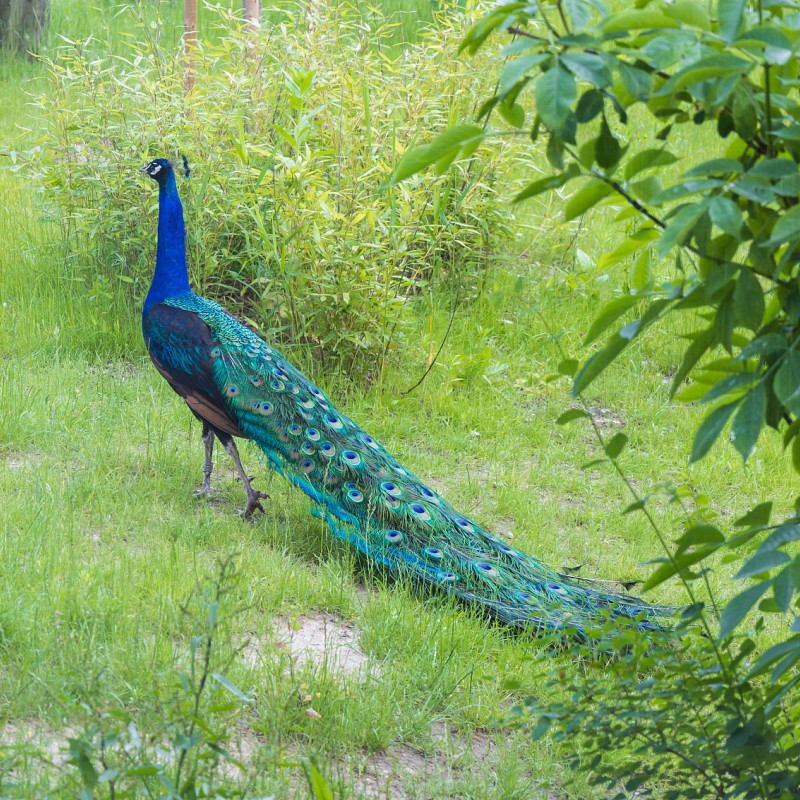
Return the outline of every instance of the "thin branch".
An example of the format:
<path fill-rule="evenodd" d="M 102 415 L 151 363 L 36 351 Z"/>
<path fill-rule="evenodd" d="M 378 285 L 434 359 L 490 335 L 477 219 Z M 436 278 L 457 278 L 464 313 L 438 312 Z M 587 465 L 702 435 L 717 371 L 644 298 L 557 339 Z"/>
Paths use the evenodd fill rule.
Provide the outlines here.
<path fill-rule="evenodd" d="M 552 44 L 551 40 L 528 32 L 516 26 L 513 26 L 506 29 L 506 33 L 526 38 L 543 43 Z M 656 70 L 653 74 L 666 80 L 670 79 L 672 75 L 664 71 Z M 594 55 L 604 55 L 605 53 L 594 48 L 584 48 L 582 51 Z"/>
<path fill-rule="evenodd" d="M 556 4 L 560 18 L 564 27 L 566 35 L 571 33 L 567 18 L 566 17 L 561 0 L 559 0 Z"/>
<path fill-rule="evenodd" d="M 460 285 L 457 290 L 450 318 L 446 332 L 434 357 L 423 374 L 416 383 L 407 390 L 401 393 L 402 396 L 408 395 L 418 387 L 426 378 L 433 368 L 449 336 L 459 304 Z"/>
<path fill-rule="evenodd" d="M 750 269 L 757 274 L 786 289 L 793 289 L 793 284 L 788 281 L 779 278 L 770 273 L 761 271 L 754 265 L 749 265 L 729 259 L 725 259 L 706 253 L 690 243 L 679 245 L 698 257 L 719 265 L 728 265 L 745 269 Z M 616 180 L 591 167 L 589 174 L 593 177 L 605 183 L 610 186 L 633 207 L 662 230 L 666 228 L 666 223 L 638 201 Z M 565 146 L 566 151 L 575 159 L 576 163 L 580 163 L 577 154 L 569 147 Z"/>

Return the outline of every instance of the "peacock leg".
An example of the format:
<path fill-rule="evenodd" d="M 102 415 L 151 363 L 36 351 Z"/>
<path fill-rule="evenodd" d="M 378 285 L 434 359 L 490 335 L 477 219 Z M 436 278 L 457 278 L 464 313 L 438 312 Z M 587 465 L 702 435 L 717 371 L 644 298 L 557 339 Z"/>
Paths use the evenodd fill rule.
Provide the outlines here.
<path fill-rule="evenodd" d="M 195 496 L 199 496 L 206 495 L 210 500 L 211 496 L 211 485 L 210 481 L 213 467 L 212 455 L 215 435 L 210 425 L 204 421 L 203 423 L 202 438 L 205 448 L 205 456 L 203 464 L 203 480 L 201 486 L 194 492 Z"/>
<path fill-rule="evenodd" d="M 245 489 L 247 501 L 246 506 L 241 513 L 246 520 L 257 510 L 265 512 L 260 500 L 269 498 L 268 494 L 254 489 L 251 485 L 251 478 L 248 477 L 242 465 L 234 439 L 230 437 L 222 443 L 228 453 L 234 462 L 238 475 Z"/>

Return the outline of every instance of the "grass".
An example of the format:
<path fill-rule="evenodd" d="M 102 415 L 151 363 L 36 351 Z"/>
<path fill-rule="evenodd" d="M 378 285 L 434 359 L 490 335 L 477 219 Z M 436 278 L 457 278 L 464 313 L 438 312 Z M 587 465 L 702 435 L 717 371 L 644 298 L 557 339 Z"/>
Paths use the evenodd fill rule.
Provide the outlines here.
<path fill-rule="evenodd" d="M 375 785 L 411 797 L 562 797 L 566 754 L 503 724 L 513 703 L 541 691 L 540 646 L 529 637 L 509 635 L 457 607 L 383 582 L 310 516 L 305 498 L 268 472 L 254 450 L 244 447 L 243 458 L 272 496 L 266 514 L 250 527 L 235 515 L 242 495 L 225 456 L 217 454 L 214 504 L 192 497 L 200 478 L 201 448 L 196 422 L 150 365 L 141 343 L 137 308 L 119 320 L 103 315 L 105 285 L 75 288 L 54 230 L 38 219 L 32 189 L 5 169 L 0 175 L 0 490 L 0 725 L 6 723 L 4 738 L 65 746 L 77 723 L 76 703 L 129 711 L 144 731 L 159 725 L 158 686 L 185 666 L 194 628 L 181 608 L 197 586 L 215 574 L 219 559 L 234 553 L 240 580 L 223 605 L 226 622 L 219 644 L 229 679 L 255 700 L 226 717 L 232 739 L 245 738 L 250 761 L 260 769 L 253 791 L 282 797 L 308 794 L 297 760 L 314 758 L 340 798 L 358 797 L 365 789 L 357 774 L 380 763 L 399 775 Z M 557 567 L 584 564 L 582 574 L 629 579 L 647 575 L 642 562 L 659 554 L 657 541 L 638 515 L 620 515 L 629 498 L 609 467 L 581 468 L 597 455 L 598 444 L 580 427 L 559 428 L 554 421 L 570 403 L 567 383 L 549 380 L 563 355 L 583 357 L 581 337 L 600 302 L 611 294 L 591 266 L 574 262 L 568 247 L 574 231 L 557 223 L 557 199 L 528 207 L 520 220 L 520 238 L 477 302 L 460 308 L 443 353 L 427 380 L 411 394 L 402 393 L 418 379 L 448 328 L 447 300 L 418 301 L 416 330 L 380 385 L 364 391 L 341 375 L 311 374 L 341 406 L 456 506 L 495 529 L 513 533 L 515 544 Z M 690 442 L 703 410 L 668 402 L 664 383 L 677 361 L 676 328 L 638 342 L 593 388 L 590 402 L 604 431 L 625 430 L 632 442 L 622 462 L 642 492 L 652 496 L 663 529 L 677 533 L 680 516 L 664 497 L 663 486 L 687 483 L 708 496 L 721 518 L 729 520 L 766 496 L 791 504 L 796 483 L 774 437 L 765 437 L 745 471 L 732 447 L 721 444 L 699 465 L 686 466 Z M 271 636 L 271 619 L 294 619 L 326 611 L 356 626 L 371 671 L 364 681 L 319 664 L 293 667 Z M 37 66 L 6 62 L 0 87 L 0 138 L 24 146 L 22 88 Z M 31 757 L 15 772 L 18 796 L 71 796 L 62 762 Z M 79 3 L 56 5 L 53 29 L 69 36 L 86 35 L 94 21 Z M 593 253 L 607 245 L 609 212 L 600 211 L 583 223 L 576 246 Z M 252 637 L 263 657 L 248 661 L 235 648 Z M 666 587 L 652 600 L 681 603 L 677 587 Z M 593 790 L 579 784 L 570 796 L 591 797 Z M 725 592 L 722 571 L 711 578 Z M 306 714 L 310 701 L 319 717 Z"/>

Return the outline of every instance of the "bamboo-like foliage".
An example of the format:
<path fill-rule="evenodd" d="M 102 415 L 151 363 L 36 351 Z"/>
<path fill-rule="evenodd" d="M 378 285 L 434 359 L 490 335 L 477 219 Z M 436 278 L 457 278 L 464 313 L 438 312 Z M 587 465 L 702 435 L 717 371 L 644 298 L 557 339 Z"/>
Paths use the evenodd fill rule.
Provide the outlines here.
<path fill-rule="evenodd" d="M 186 154 L 194 171 L 181 186 L 187 217 L 191 274 L 198 291 L 246 309 L 252 321 L 286 343 L 300 343 L 322 361 L 346 359 L 351 372 L 375 368 L 403 335 L 407 300 L 430 289 L 458 286 L 462 302 L 483 286 L 490 252 L 511 216 L 492 189 L 494 174 L 504 166 L 505 145 L 501 142 L 449 176 L 424 176 L 396 188 L 388 184 L 396 160 L 418 137 L 421 128 L 433 131 L 474 110 L 475 98 L 488 89 L 485 71 L 451 57 L 467 25 L 460 11 L 442 14 L 434 31 L 403 50 L 389 48 L 392 26 L 376 12 L 366 18 L 348 2 L 322 8 L 311 36 L 298 6 L 268 19 L 259 30 L 243 26 L 241 16 L 208 7 L 202 23 L 218 28 L 214 44 L 200 36 L 193 50 L 197 81 L 184 96 L 184 56 L 161 45 L 157 31 L 143 19 L 124 56 L 108 57 L 79 44 L 66 44 L 48 65 L 53 86 L 44 105 L 49 125 L 35 150 L 19 157 L 45 189 L 49 209 L 60 224 L 75 258 L 88 271 L 131 284 L 137 299 L 145 292 L 154 257 L 154 199 L 136 169 L 152 156 Z"/>

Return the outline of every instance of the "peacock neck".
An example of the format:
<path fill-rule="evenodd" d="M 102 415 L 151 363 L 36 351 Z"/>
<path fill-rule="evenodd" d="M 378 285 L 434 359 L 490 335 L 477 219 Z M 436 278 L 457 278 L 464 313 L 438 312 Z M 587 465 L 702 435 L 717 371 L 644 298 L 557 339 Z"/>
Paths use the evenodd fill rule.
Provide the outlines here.
<path fill-rule="evenodd" d="M 156 265 L 151 285 L 144 306 L 144 313 L 154 304 L 191 291 L 188 279 L 186 260 L 185 227 L 181 202 L 179 197 L 174 173 L 170 172 L 159 185 L 159 215 Z"/>

